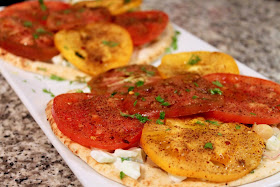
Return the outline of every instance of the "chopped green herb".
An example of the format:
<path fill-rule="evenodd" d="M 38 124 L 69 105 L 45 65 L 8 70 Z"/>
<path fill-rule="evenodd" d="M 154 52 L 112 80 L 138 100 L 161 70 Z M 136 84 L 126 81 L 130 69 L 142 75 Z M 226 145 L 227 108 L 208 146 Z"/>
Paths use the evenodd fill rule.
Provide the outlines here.
<path fill-rule="evenodd" d="M 26 27 L 32 27 L 33 26 L 32 22 L 28 21 L 26 21 L 22 24 Z"/>
<path fill-rule="evenodd" d="M 120 112 L 120 115 L 124 117 L 127 117 L 134 118 L 135 115 L 134 114 L 132 115 L 127 114 Z"/>
<path fill-rule="evenodd" d="M 123 179 L 125 176 L 125 174 L 122 170 L 120 173 L 120 179 Z"/>
<path fill-rule="evenodd" d="M 164 102 L 160 105 L 164 106 L 168 106 L 171 105 L 167 102 Z"/>
<path fill-rule="evenodd" d="M 84 93 L 83 90 L 79 89 L 75 91 L 77 92 L 75 93 Z"/>
<path fill-rule="evenodd" d="M 82 9 L 79 9 L 80 14 L 81 13 L 85 11 L 85 8 L 80 8 Z"/>
<path fill-rule="evenodd" d="M 45 5 L 43 0 L 39 0 L 39 4 L 41 9 L 43 10 L 41 11 L 46 11 L 47 9 L 46 5 Z"/>
<path fill-rule="evenodd" d="M 48 16 L 46 15 L 45 14 L 42 18 L 42 20 L 46 20 Z"/>
<path fill-rule="evenodd" d="M 65 79 L 56 75 L 52 74 L 50 77 L 50 79 L 58 81 L 62 81 L 65 80 Z"/>
<path fill-rule="evenodd" d="M 194 84 L 196 87 L 200 87 L 199 86 L 195 81 Z"/>
<path fill-rule="evenodd" d="M 92 90 L 92 88 L 89 84 L 87 87 L 91 90 Z"/>
<path fill-rule="evenodd" d="M 130 0 L 124 0 L 124 2 L 123 0 L 124 4 L 130 3 L 132 1 Z"/>
<path fill-rule="evenodd" d="M 172 42 L 170 46 L 171 47 L 166 48 L 165 52 L 167 53 L 171 53 L 173 50 L 177 50 L 178 48 L 178 35 L 181 33 L 179 31 L 175 31 L 174 35 L 172 37 Z"/>
<path fill-rule="evenodd" d="M 50 94 L 51 97 L 55 97 L 55 95 L 49 90 L 45 89 L 41 90 L 45 93 Z"/>
<path fill-rule="evenodd" d="M 219 136 L 222 136 L 222 133 L 218 133 Z"/>
<path fill-rule="evenodd" d="M 204 146 L 205 149 L 213 149 L 213 146 L 211 142 L 207 142 Z"/>
<path fill-rule="evenodd" d="M 210 89 L 210 91 L 211 95 L 218 94 L 218 95 L 222 95 L 223 92 L 218 88 L 213 88 L 215 89 Z"/>
<path fill-rule="evenodd" d="M 129 161 L 131 159 L 128 157 L 121 157 L 121 162 L 125 161 L 125 160 Z"/>
<path fill-rule="evenodd" d="M 38 39 L 39 38 L 39 34 L 35 33 L 33 33 L 33 37 L 34 39 Z"/>
<path fill-rule="evenodd" d="M 165 123 L 163 122 L 159 119 L 158 120 L 157 118 L 156 123 L 161 125 Z"/>
<path fill-rule="evenodd" d="M 36 32 L 40 34 L 43 34 L 47 32 L 44 28 L 39 28 L 35 30 L 37 31 Z"/>
<path fill-rule="evenodd" d="M 206 122 L 219 126 L 220 124 L 216 121 L 214 121 L 206 120 Z"/>
<path fill-rule="evenodd" d="M 159 119 L 164 119 L 165 117 L 165 112 L 160 112 L 160 116 Z"/>
<path fill-rule="evenodd" d="M 238 130 L 242 127 L 240 125 L 236 125 L 235 128 L 236 129 Z"/>
<path fill-rule="evenodd" d="M 86 83 L 87 82 L 86 77 L 87 76 L 81 77 L 83 76 L 76 76 L 76 81 L 82 83 Z"/>
<path fill-rule="evenodd" d="M 32 88 L 32 92 L 36 93 L 37 92 L 33 89 Z"/>
<path fill-rule="evenodd" d="M 147 74 L 147 76 L 154 76 L 155 74 L 155 72 L 151 71 L 146 71 L 148 70 L 144 67 L 141 67 L 141 70 Z"/>
<path fill-rule="evenodd" d="M 205 124 L 200 121 L 196 121 L 196 124 L 203 125 L 204 127 Z"/>
<path fill-rule="evenodd" d="M 256 114 L 254 113 L 249 113 L 252 115 L 256 116 Z"/>
<path fill-rule="evenodd" d="M 64 49 L 68 50 L 69 49 L 68 46 L 64 46 Z"/>
<path fill-rule="evenodd" d="M 190 89 L 186 89 L 185 91 L 190 92 Z"/>
<path fill-rule="evenodd" d="M 135 100 L 135 103 L 134 101 L 133 106 L 136 106 L 137 102 L 137 100 Z"/>
<path fill-rule="evenodd" d="M 64 14 L 68 14 L 72 11 L 69 9 L 67 9 L 63 11 Z"/>
<path fill-rule="evenodd" d="M 143 116 L 140 114 L 135 114 L 135 118 L 139 120 L 141 123 L 145 123 L 145 122 L 149 121 L 148 117 Z"/>
<path fill-rule="evenodd" d="M 142 101 L 146 101 L 146 100 L 143 96 L 141 99 Z"/>
<path fill-rule="evenodd" d="M 28 80 L 24 80 L 22 81 L 26 83 L 27 81 Z"/>
<path fill-rule="evenodd" d="M 128 89 L 128 93 L 129 92 L 134 90 L 134 87 L 129 87 Z"/>
<path fill-rule="evenodd" d="M 83 59 L 84 59 L 86 58 L 79 53 L 80 52 L 75 51 L 75 55 L 80 58 Z"/>
<path fill-rule="evenodd" d="M 137 83 L 136 81 L 136 86 L 139 87 L 144 85 L 144 81 L 138 81 Z"/>
<path fill-rule="evenodd" d="M 195 65 L 196 64 L 201 60 L 198 55 L 192 55 L 189 60 L 188 63 L 190 65 Z"/>
<path fill-rule="evenodd" d="M 193 98 L 191 99 L 197 99 L 199 97 L 195 95 L 191 97 Z"/>
<path fill-rule="evenodd" d="M 135 96 L 139 96 L 141 94 L 139 92 L 135 92 L 134 94 Z"/>
<path fill-rule="evenodd" d="M 112 97 L 118 93 L 116 91 L 112 93 L 111 96 Z"/>
<path fill-rule="evenodd" d="M 217 80 L 215 81 L 214 81 L 211 83 L 219 87 L 223 87 L 223 85 Z"/>
<path fill-rule="evenodd" d="M 163 97 L 162 99 L 161 96 L 158 96 L 154 99 L 157 99 L 155 100 L 161 103 L 165 102 L 164 101 Z"/>
<path fill-rule="evenodd" d="M 106 45 L 110 47 L 115 47 L 120 44 L 118 42 L 110 41 L 103 40 L 102 43 L 102 44 Z"/>
<path fill-rule="evenodd" d="M 170 131 L 172 129 L 169 128 L 164 131 Z"/>
<path fill-rule="evenodd" d="M 175 90 L 174 92 L 175 94 L 178 93 L 178 90 Z"/>
<path fill-rule="evenodd" d="M 48 70 L 46 68 L 38 67 L 37 66 L 37 70 L 43 71 L 46 72 Z"/>
<path fill-rule="evenodd" d="M 254 172 L 254 170 L 253 170 L 249 173 L 253 174 Z"/>

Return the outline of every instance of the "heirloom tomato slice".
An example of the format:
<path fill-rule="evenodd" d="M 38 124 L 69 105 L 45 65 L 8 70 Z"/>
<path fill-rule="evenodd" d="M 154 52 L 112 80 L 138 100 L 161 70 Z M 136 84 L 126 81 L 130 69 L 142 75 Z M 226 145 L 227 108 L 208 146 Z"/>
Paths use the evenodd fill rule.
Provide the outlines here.
<path fill-rule="evenodd" d="M 154 40 L 163 32 L 166 27 L 168 23 L 168 15 L 163 12 L 159 11 L 139 11 L 135 12 L 130 12 L 119 15 L 116 16 L 114 22 L 119 25 L 127 29 L 131 36 L 133 41 L 134 46 L 139 46 L 153 41 Z"/>
<path fill-rule="evenodd" d="M 218 88 L 223 92 L 224 97 L 225 101 L 223 106 L 214 111 L 207 113 L 207 116 L 213 117 L 223 121 L 229 122 L 233 121 L 248 124 L 260 123 L 271 124 L 275 124 L 280 123 L 280 85 L 271 81 L 258 78 L 251 77 L 240 75 L 229 74 L 221 73 L 211 74 L 204 76 L 204 78 L 212 82 Z"/>
<path fill-rule="evenodd" d="M 84 146 L 98 148 L 108 150 L 123 149 L 138 145 L 141 135 L 143 124 L 138 120 L 130 118 L 126 118 L 120 115 L 119 105 L 121 105 L 121 101 L 116 98 L 107 97 L 81 93 L 69 93 L 60 95 L 54 98 L 53 102 L 52 113 L 55 122 L 61 132 L 72 140 Z"/>
<path fill-rule="evenodd" d="M 71 63 L 75 66 L 82 71 L 91 75 L 95 76 L 110 69 L 122 66 L 127 64 L 131 57 L 133 49 L 133 45 L 129 33 L 123 28 L 117 25 L 110 23 L 103 23 L 98 23 L 87 24 L 83 27 L 72 29 L 66 30 L 62 30 L 55 34 L 55 44 L 58 49 L 65 58 Z"/>

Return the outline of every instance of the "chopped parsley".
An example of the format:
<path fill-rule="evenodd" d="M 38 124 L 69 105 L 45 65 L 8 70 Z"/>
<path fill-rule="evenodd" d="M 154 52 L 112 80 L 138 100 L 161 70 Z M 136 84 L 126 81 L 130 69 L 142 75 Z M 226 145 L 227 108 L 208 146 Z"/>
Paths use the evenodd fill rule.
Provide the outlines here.
<path fill-rule="evenodd" d="M 141 94 L 139 92 L 135 92 L 134 94 L 135 96 L 139 96 Z"/>
<path fill-rule="evenodd" d="M 26 21 L 23 23 L 24 27 L 32 27 L 33 26 L 32 22 L 28 21 Z"/>
<path fill-rule="evenodd" d="M 50 94 L 51 97 L 55 97 L 55 95 L 49 90 L 45 89 L 41 90 L 45 93 Z"/>
<path fill-rule="evenodd" d="M 124 117 L 127 117 L 134 118 L 134 114 L 132 115 L 127 114 L 120 112 L 120 115 Z"/>
<path fill-rule="evenodd" d="M 131 2 L 131 0 L 124 0 L 123 3 L 126 4 Z"/>
<path fill-rule="evenodd" d="M 256 114 L 251 112 L 250 114 L 256 116 Z"/>
<path fill-rule="evenodd" d="M 112 97 L 118 93 L 115 91 L 111 94 L 111 98 Z"/>
<path fill-rule="evenodd" d="M 240 125 L 236 125 L 235 128 L 236 129 L 238 130 L 242 127 Z"/>
<path fill-rule="evenodd" d="M 34 39 L 38 39 L 40 35 L 47 34 L 51 34 L 51 33 L 47 31 L 43 28 L 39 28 L 35 30 L 37 31 L 34 33 L 33 34 Z"/>
<path fill-rule="evenodd" d="M 135 118 L 139 120 L 141 123 L 145 123 L 145 122 L 149 121 L 148 117 L 143 116 L 140 114 L 135 114 Z"/>
<path fill-rule="evenodd" d="M 75 91 L 77 92 L 75 93 L 84 93 L 83 90 L 79 89 Z"/>
<path fill-rule="evenodd" d="M 63 11 L 64 14 L 68 14 L 72 11 L 68 9 L 67 9 Z"/>
<path fill-rule="evenodd" d="M 161 125 L 165 123 L 163 122 L 159 119 L 158 120 L 157 118 L 156 123 Z"/>
<path fill-rule="evenodd" d="M 85 57 L 79 53 L 80 52 L 75 51 L 75 55 L 80 58 L 83 59 L 85 59 Z"/>
<path fill-rule="evenodd" d="M 23 80 L 24 83 L 28 82 L 26 81 L 28 80 Z"/>
<path fill-rule="evenodd" d="M 215 89 L 210 89 L 210 91 L 211 95 L 218 94 L 218 95 L 222 95 L 223 92 L 218 88 L 213 88 Z"/>
<path fill-rule="evenodd" d="M 186 92 L 190 92 L 190 89 L 185 89 Z"/>
<path fill-rule="evenodd" d="M 121 157 L 121 162 L 125 161 L 125 160 L 129 161 L 131 159 L 128 157 Z"/>
<path fill-rule="evenodd" d="M 193 94 L 192 99 L 197 99 L 199 97 L 195 95 L 194 96 Z"/>
<path fill-rule="evenodd" d="M 154 76 L 155 74 L 155 72 L 153 71 L 148 71 L 145 67 L 141 67 L 141 70 L 147 74 L 147 76 Z"/>
<path fill-rule="evenodd" d="M 206 122 L 219 126 L 220 124 L 216 121 L 214 121 L 206 120 Z"/>
<path fill-rule="evenodd" d="M 194 55 L 194 53 L 190 58 L 187 64 L 191 65 L 195 65 L 196 64 L 200 61 L 201 61 L 200 57 L 198 55 Z"/>
<path fill-rule="evenodd" d="M 172 129 L 169 128 L 164 131 L 170 131 Z"/>
<path fill-rule="evenodd" d="M 161 105 L 165 106 L 169 106 L 170 105 L 167 101 L 166 103 L 165 100 L 160 96 L 158 96 L 154 99 L 157 99 L 155 100 L 161 103 Z"/>
<path fill-rule="evenodd" d="M 144 81 L 138 81 L 137 83 L 136 81 L 136 86 L 139 87 L 144 85 Z"/>
<path fill-rule="evenodd" d="M 219 87 L 223 87 L 223 85 L 217 80 L 215 81 L 214 81 L 211 83 Z"/>
<path fill-rule="evenodd" d="M 125 174 L 122 170 L 120 173 L 120 179 L 123 179 L 125 176 Z"/>
<path fill-rule="evenodd" d="M 164 119 L 165 117 L 165 112 L 160 112 L 160 116 L 159 119 Z"/>
<path fill-rule="evenodd" d="M 178 31 L 175 31 L 175 32 L 172 38 L 172 42 L 170 47 L 166 48 L 165 52 L 167 53 L 171 53 L 173 49 L 174 50 L 177 50 L 178 48 L 178 35 L 182 34 Z"/>
<path fill-rule="evenodd" d="M 117 42 L 104 40 L 103 39 L 102 44 L 106 45 L 110 47 L 115 47 L 119 45 L 119 43 Z"/>
<path fill-rule="evenodd" d="M 206 125 L 200 121 L 195 121 L 197 122 L 194 124 L 204 125 L 202 126 Z"/>
<path fill-rule="evenodd" d="M 205 149 L 213 149 L 213 146 L 211 142 L 207 142 L 204 146 Z"/>
<path fill-rule="evenodd" d="M 136 106 L 137 102 L 137 100 L 135 100 L 135 103 L 134 101 L 133 106 Z"/>
<path fill-rule="evenodd" d="M 51 80 L 61 81 L 65 80 L 65 79 L 56 75 L 52 74 L 50 77 Z"/>
<path fill-rule="evenodd" d="M 142 101 L 146 101 L 146 100 L 143 96 L 141 99 Z"/>
<path fill-rule="evenodd" d="M 196 87 L 200 87 L 199 86 L 195 81 L 194 84 Z"/>
<path fill-rule="evenodd" d="M 39 1 L 40 9 L 41 7 L 42 11 L 46 11 L 47 9 L 46 5 L 45 5 L 43 0 L 38 0 Z"/>
<path fill-rule="evenodd" d="M 249 173 L 253 174 L 254 172 L 254 170 L 253 170 Z"/>
<path fill-rule="evenodd" d="M 128 89 L 128 93 L 129 92 L 134 90 L 134 87 L 129 87 Z"/>
<path fill-rule="evenodd" d="M 222 136 L 222 133 L 218 133 L 219 136 Z"/>

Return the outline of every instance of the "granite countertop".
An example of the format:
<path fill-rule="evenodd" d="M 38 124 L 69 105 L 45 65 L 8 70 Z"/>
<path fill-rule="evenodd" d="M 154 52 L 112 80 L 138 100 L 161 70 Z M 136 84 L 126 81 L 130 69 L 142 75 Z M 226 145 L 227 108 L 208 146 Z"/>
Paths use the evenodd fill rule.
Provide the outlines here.
<path fill-rule="evenodd" d="M 145 8 L 162 10 L 168 13 L 172 22 L 178 25 L 221 50 L 231 55 L 248 66 L 274 81 L 280 83 L 280 23 L 279 19 L 280 15 L 280 1 L 268 0 L 214 0 L 210 1 L 198 0 L 147 0 L 142 4 Z M 71 186 L 81 186 L 79 181 L 68 167 L 49 141 L 15 93 L 0 73 L 0 147 L 0 184 L 9 186 L 28 185 Z"/>

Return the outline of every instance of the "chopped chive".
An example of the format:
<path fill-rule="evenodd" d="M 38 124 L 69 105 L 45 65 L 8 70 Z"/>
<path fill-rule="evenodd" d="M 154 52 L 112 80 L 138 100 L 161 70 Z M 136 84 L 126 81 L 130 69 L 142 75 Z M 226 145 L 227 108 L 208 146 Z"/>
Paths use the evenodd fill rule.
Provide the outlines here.
<path fill-rule="evenodd" d="M 79 89 L 75 91 L 77 92 L 75 93 L 84 93 L 83 90 Z"/>
<path fill-rule="evenodd" d="M 134 118 L 135 115 L 134 114 L 132 115 L 127 114 L 120 112 L 120 115 L 124 117 L 127 117 Z"/>
<path fill-rule="evenodd" d="M 103 39 L 102 44 L 106 45 L 110 47 L 115 47 L 120 44 L 117 42 L 104 40 Z"/>
<path fill-rule="evenodd" d="M 41 90 L 45 93 L 50 94 L 51 97 L 55 97 L 55 95 L 49 90 L 45 89 Z"/>
<path fill-rule="evenodd" d="M 200 121 L 196 121 L 196 124 L 203 125 L 204 127 L 205 124 Z"/>
<path fill-rule="evenodd" d="M 65 80 L 65 79 L 56 75 L 52 74 L 50 77 L 51 80 L 61 81 Z"/>
<path fill-rule="evenodd" d="M 196 87 L 200 87 L 199 86 L 195 81 L 194 84 Z"/>
<path fill-rule="evenodd" d="M 121 157 L 121 162 L 125 161 L 125 160 L 129 161 L 131 159 L 128 157 Z"/>
<path fill-rule="evenodd" d="M 254 113 L 249 113 L 252 115 L 256 116 L 256 114 Z"/>
<path fill-rule="evenodd" d="M 219 126 L 220 124 L 216 121 L 214 121 L 206 120 L 206 122 Z"/>

